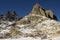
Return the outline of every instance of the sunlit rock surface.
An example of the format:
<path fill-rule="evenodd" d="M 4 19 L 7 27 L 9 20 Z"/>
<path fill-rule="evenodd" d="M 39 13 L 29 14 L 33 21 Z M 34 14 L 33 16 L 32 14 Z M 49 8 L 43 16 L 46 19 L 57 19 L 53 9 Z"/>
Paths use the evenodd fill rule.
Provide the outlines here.
<path fill-rule="evenodd" d="M 2 20 L 4 19 L 0 20 L 0 39 L 3 40 L 3 39 L 6 40 L 59 40 L 60 38 L 60 23 L 58 20 L 57 22 L 57 17 L 55 16 L 51 10 L 46 10 L 42 8 L 39 4 L 36 4 L 33 8 L 31 13 L 28 15 L 23 17 L 22 19 L 10 21 L 8 20 Z M 16 15 L 14 13 L 11 15 Z M 15 17 L 14 16 L 14 18 L 15 18 Z"/>

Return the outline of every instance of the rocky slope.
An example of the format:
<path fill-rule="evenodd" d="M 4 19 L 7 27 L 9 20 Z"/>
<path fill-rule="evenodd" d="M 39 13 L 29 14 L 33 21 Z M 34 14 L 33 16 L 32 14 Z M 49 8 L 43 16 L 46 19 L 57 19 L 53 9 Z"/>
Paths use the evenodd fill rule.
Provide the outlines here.
<path fill-rule="evenodd" d="M 3 38 L 17 38 L 18 40 L 57 40 L 60 39 L 60 22 L 57 21 L 57 17 L 53 13 L 51 10 L 46 10 L 42 8 L 39 4 L 36 4 L 36 5 L 35 4 L 32 10 L 29 15 L 26 16 L 19 20 L 13 20 L 13 21 L 9 21 L 9 20 L 2 20 L 0 21 L 0 37 L 2 40 Z M 10 19 L 10 18 L 8 17 Z M 14 15 L 14 14 L 13 14 Z M 15 17 L 15 16 L 14 16 Z M 9 40 L 9 39 L 8 40 Z M 14 40 L 15 40 L 15 39 Z"/>
<path fill-rule="evenodd" d="M 33 23 L 39 22 L 45 20 L 49 19 L 58 20 L 56 16 L 55 16 L 51 10 L 46 10 L 41 7 L 37 2 L 33 7 L 32 11 L 29 13 L 30 14 L 24 17 L 20 20 L 20 24 Z"/>

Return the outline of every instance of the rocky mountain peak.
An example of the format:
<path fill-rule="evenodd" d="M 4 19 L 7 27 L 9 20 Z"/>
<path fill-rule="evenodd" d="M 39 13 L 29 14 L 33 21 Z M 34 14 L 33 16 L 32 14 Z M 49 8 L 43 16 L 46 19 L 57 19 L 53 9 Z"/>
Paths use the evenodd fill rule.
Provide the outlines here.
<path fill-rule="evenodd" d="M 16 16 L 17 15 L 15 11 L 13 11 L 12 14 L 12 16 Z"/>
<path fill-rule="evenodd" d="M 0 16 L 0 20 L 4 20 L 15 21 L 20 19 L 17 15 L 15 11 L 11 12 L 9 11 L 5 14 L 1 14 Z"/>
<path fill-rule="evenodd" d="M 53 13 L 51 10 L 46 10 L 43 8 L 37 3 L 33 6 L 33 7 L 32 11 L 29 13 L 30 14 L 24 17 L 19 21 L 17 22 L 20 24 L 29 24 L 33 23 L 33 24 L 47 20 L 48 20 L 52 19 L 57 20 L 57 18 Z"/>
<path fill-rule="evenodd" d="M 32 7 L 35 9 L 39 9 L 41 6 L 37 3 Z"/>
<path fill-rule="evenodd" d="M 4 40 L 5 39 L 5 40 L 9 40 L 10 38 L 11 40 L 55 40 L 56 39 L 56 40 L 59 40 L 60 39 L 60 22 L 56 21 L 57 20 L 57 17 L 53 13 L 51 10 L 46 10 L 42 8 L 39 4 L 36 4 L 33 8 L 32 10 L 31 13 L 28 15 L 22 18 L 21 20 L 17 15 L 15 11 L 12 12 L 8 11 L 5 15 L 3 14 L 0 15 L 0 39 Z M 51 20 L 51 19 L 54 19 L 54 20 Z M 10 22 L 9 20 L 11 20 Z M 30 15 L 30 14 L 32 14 Z M 27 39 L 26 38 L 27 38 Z M 31 39 L 32 38 L 32 39 Z"/>
<path fill-rule="evenodd" d="M 30 14 L 33 15 L 31 14 L 39 15 L 47 17 L 51 19 L 58 20 L 57 18 L 51 10 L 46 10 L 43 8 L 37 3 L 33 6 L 32 12 L 31 10 Z"/>

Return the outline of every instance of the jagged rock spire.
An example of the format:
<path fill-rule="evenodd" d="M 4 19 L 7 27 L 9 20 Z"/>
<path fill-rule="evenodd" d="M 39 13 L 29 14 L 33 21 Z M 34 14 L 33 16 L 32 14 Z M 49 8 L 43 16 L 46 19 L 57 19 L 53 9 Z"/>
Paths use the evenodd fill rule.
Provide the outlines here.
<path fill-rule="evenodd" d="M 11 14 L 10 15 L 10 11 L 9 11 L 6 13 L 6 17 L 9 18 Z"/>
<path fill-rule="evenodd" d="M 31 14 L 40 15 L 45 16 L 45 12 L 43 11 L 45 11 L 37 2 L 33 7 L 32 12 L 31 10 Z"/>
<path fill-rule="evenodd" d="M 51 19 L 58 20 L 56 16 L 55 16 L 51 10 L 47 10 L 45 11 L 46 13 L 46 17 L 50 18 Z"/>
<path fill-rule="evenodd" d="M 40 8 L 42 7 L 38 4 L 40 3 L 37 3 L 32 7 L 37 9 Z"/>
<path fill-rule="evenodd" d="M 5 14 L 1 14 L 0 16 L 0 20 L 5 20 L 12 21 L 16 21 L 20 19 L 17 15 L 15 11 L 11 12 L 9 11 Z"/>
<path fill-rule="evenodd" d="M 19 18 L 14 10 L 11 15 L 12 20 L 18 20 Z"/>
<path fill-rule="evenodd" d="M 17 15 L 15 11 L 13 11 L 11 15 L 14 16 L 16 16 Z"/>
<path fill-rule="evenodd" d="M 57 20 L 57 18 L 53 13 L 51 10 L 45 10 L 45 9 L 41 7 L 41 4 L 40 6 L 37 2 L 33 7 L 33 8 L 30 14 L 33 15 L 31 14 L 38 15 L 39 15 L 47 17 L 51 19 Z"/>

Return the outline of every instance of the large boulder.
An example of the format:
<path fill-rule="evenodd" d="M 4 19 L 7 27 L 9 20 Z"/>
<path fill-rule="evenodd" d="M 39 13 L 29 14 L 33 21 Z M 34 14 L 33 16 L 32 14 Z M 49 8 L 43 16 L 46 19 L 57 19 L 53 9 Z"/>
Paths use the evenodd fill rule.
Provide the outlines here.
<path fill-rule="evenodd" d="M 53 13 L 51 10 L 47 10 L 45 11 L 46 13 L 46 17 L 50 18 L 51 19 L 57 20 L 57 18 Z"/>

